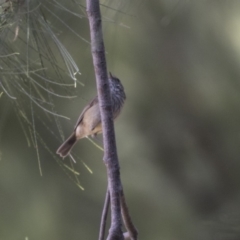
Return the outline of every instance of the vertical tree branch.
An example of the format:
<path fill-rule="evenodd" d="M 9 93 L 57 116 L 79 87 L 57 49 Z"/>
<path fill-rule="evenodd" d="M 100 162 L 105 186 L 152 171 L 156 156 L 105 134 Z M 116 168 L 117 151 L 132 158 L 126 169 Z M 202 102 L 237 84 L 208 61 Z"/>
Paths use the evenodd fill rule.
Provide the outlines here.
<path fill-rule="evenodd" d="M 86 0 L 89 23 L 90 27 L 91 45 L 93 61 L 96 78 L 98 97 L 100 108 L 101 117 L 103 132 L 104 156 L 104 161 L 106 165 L 107 169 L 108 179 L 108 185 L 110 194 L 111 212 L 111 226 L 109 231 L 108 240 L 123 240 L 123 234 L 121 228 L 122 225 L 121 220 L 121 215 L 120 196 L 121 184 L 119 166 L 116 145 L 112 111 L 111 102 L 110 92 L 107 73 L 105 54 L 102 31 L 101 20 L 100 8 L 98 0 Z"/>

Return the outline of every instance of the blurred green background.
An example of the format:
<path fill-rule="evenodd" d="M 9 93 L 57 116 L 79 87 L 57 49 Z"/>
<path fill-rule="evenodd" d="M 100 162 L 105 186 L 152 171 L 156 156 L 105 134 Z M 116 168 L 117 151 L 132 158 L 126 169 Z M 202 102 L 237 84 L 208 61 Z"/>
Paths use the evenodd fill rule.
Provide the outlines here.
<path fill-rule="evenodd" d="M 115 125 L 122 180 L 129 208 L 134 222 L 139 232 L 139 239 L 170 240 L 202 239 L 207 240 L 236 240 L 240 239 L 240 91 L 240 1 L 176 1 L 172 0 L 124 1 L 102 1 L 103 26 L 108 69 L 122 80 L 128 98 L 122 113 Z M 71 121 L 61 118 L 57 118 L 41 109 L 20 91 L 16 93 L 20 87 L 15 83 L 8 85 L 9 92 L 18 94 L 16 100 L 10 99 L 0 85 L 0 186 L 1 194 L 0 239 L 9 240 L 26 239 L 33 240 L 97 239 L 106 186 L 106 171 L 102 159 L 102 152 L 86 139 L 80 141 L 73 150 L 78 163 L 72 165 L 70 159 L 61 160 L 55 156 L 55 152 L 62 141 L 61 130 L 66 138 L 71 132 L 79 114 L 85 105 L 96 93 L 90 46 L 79 38 L 74 32 L 89 40 L 88 22 L 85 14 L 84 1 L 57 1 L 42 2 L 35 8 L 28 8 L 23 4 L 24 10 L 41 10 L 58 38 L 72 56 L 79 68 L 82 75 L 75 76 L 85 85 L 77 84 L 77 88 L 51 85 L 47 88 L 58 94 L 77 95 L 76 99 L 65 99 L 52 96 L 52 102 L 57 113 L 69 117 Z M 9 31 L 1 35 L 1 44 L 6 43 L 17 51 L 25 53 L 33 40 L 30 34 L 29 46 L 20 37 L 26 40 L 27 29 L 36 26 L 26 21 L 20 21 L 17 14 Z M 30 121 L 34 121 L 40 159 L 43 176 L 40 176 L 36 147 L 28 147 L 28 142 L 34 142 L 34 130 L 23 119 L 21 108 L 28 114 Z M 48 42 L 55 56 L 54 62 L 66 68 L 50 36 L 43 41 Z M 50 64 L 46 73 L 55 81 L 59 81 Z M 80 19 L 61 8 L 58 4 L 84 16 Z M 77 179 L 66 166 L 73 167 L 80 174 Z M 18 25 L 21 25 L 18 38 L 13 40 Z M 36 53 L 30 52 L 29 58 L 34 62 Z M 72 80 L 67 76 L 63 83 L 72 84 Z M 83 161 L 92 169 L 93 175 L 84 166 Z M 1 71 L 6 59 L 0 58 Z M 76 185 L 78 180 L 85 190 L 83 191 Z M 101 135 L 95 141 L 102 146 Z M 52 105 L 43 105 L 51 111 Z M 20 54 L 24 62 L 26 55 Z M 8 69 L 14 68 L 9 62 Z"/>

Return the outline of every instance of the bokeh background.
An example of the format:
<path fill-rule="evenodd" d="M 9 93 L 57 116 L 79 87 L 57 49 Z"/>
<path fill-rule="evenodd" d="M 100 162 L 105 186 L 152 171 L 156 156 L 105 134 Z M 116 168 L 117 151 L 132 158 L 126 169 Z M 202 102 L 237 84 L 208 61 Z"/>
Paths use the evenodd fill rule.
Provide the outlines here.
<path fill-rule="evenodd" d="M 134 222 L 139 231 L 139 239 L 170 240 L 202 239 L 207 240 L 240 240 L 240 67 L 240 1 L 189 1 L 185 0 L 109 1 L 101 2 L 105 44 L 108 69 L 122 80 L 127 96 L 125 107 L 115 125 L 122 180 L 129 208 Z M 36 240 L 97 239 L 106 186 L 106 171 L 102 159 L 103 153 L 87 139 L 81 140 L 73 150 L 77 163 L 73 164 L 70 159 L 61 160 L 55 154 L 56 149 L 65 137 L 70 134 L 81 110 L 96 93 L 89 38 L 89 33 L 84 1 L 27 1 L 11 2 L 11 7 L 1 0 L 1 49 L 0 68 L 1 72 L 0 99 L 0 188 L 1 192 L 0 239 L 8 240 L 23 239 Z M 66 59 L 75 61 L 81 73 L 76 75 L 78 87 L 58 85 L 47 82 L 46 78 L 60 84 L 75 84 L 70 74 L 76 71 L 66 67 Z M 34 70 L 43 67 L 42 60 L 46 69 L 37 71 L 45 80 L 34 74 Z M 70 120 L 47 113 L 44 109 L 70 118 Z M 58 97 L 52 93 L 67 96 L 78 96 L 74 99 Z M 94 141 L 102 146 L 101 135 Z M 73 59 L 67 58 L 67 50 Z M 19 52 L 11 57 L 5 55 Z M 80 174 L 75 176 L 72 169 Z M 85 164 L 92 170 L 91 174 Z"/>

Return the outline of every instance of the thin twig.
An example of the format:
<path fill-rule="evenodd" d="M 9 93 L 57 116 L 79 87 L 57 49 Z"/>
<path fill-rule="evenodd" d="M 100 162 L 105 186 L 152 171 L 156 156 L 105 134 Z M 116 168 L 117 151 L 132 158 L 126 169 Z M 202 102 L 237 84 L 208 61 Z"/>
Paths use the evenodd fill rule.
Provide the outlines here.
<path fill-rule="evenodd" d="M 126 202 L 123 189 L 121 191 L 121 211 L 124 224 L 127 230 L 127 233 L 124 233 L 124 239 L 128 239 L 128 238 L 132 240 L 137 240 L 138 232 L 133 223 L 130 216 L 128 208 Z"/>
<path fill-rule="evenodd" d="M 99 236 L 99 240 L 104 240 L 106 226 L 106 222 L 109 208 L 110 200 L 110 196 L 108 188 L 107 189 L 105 199 L 104 205 L 102 213 L 100 228 Z"/>

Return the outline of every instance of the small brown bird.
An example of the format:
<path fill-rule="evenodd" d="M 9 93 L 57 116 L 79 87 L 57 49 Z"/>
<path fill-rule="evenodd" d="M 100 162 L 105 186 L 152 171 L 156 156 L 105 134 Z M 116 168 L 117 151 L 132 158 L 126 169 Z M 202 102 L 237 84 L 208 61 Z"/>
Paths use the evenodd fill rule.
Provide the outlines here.
<path fill-rule="evenodd" d="M 86 137 L 90 135 L 95 136 L 102 132 L 101 118 L 100 113 L 98 97 L 97 95 L 83 110 L 78 119 L 73 132 L 70 136 L 58 149 L 56 153 L 62 157 L 66 157 L 70 152 L 76 142 L 80 139 Z M 109 82 L 110 90 L 112 105 L 113 117 L 114 119 L 119 115 L 124 103 L 126 96 L 124 90 L 124 88 L 119 79 L 114 76 L 109 72 Z"/>

